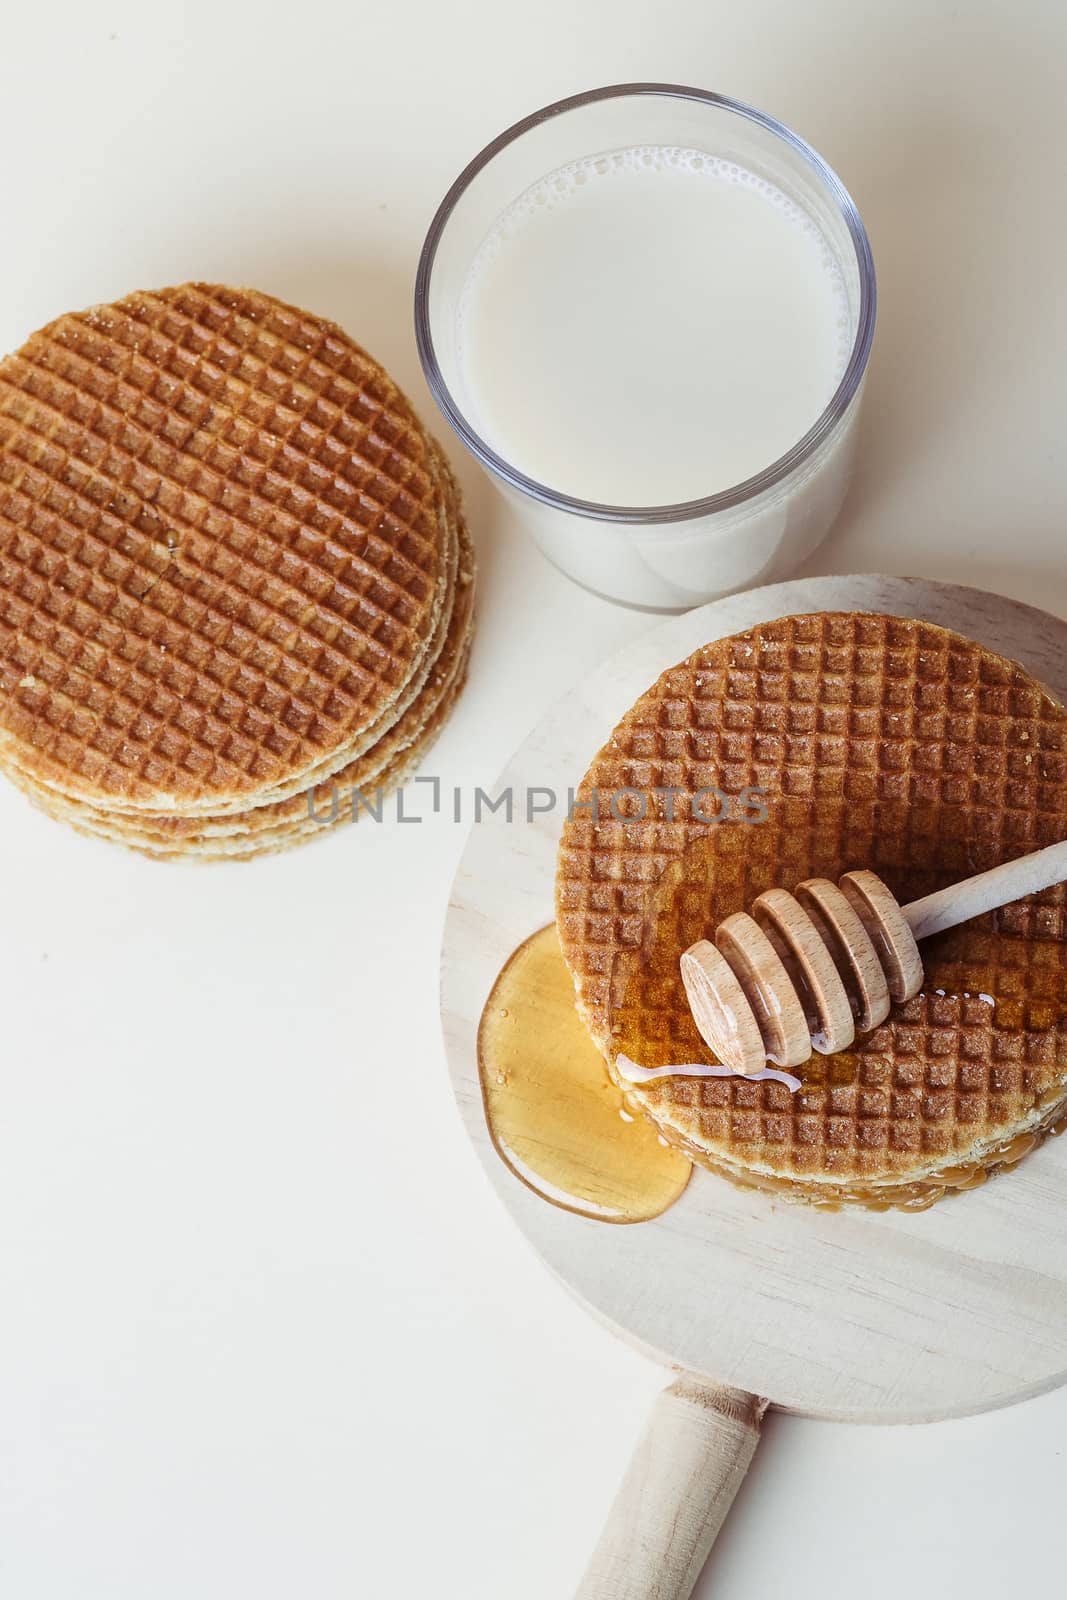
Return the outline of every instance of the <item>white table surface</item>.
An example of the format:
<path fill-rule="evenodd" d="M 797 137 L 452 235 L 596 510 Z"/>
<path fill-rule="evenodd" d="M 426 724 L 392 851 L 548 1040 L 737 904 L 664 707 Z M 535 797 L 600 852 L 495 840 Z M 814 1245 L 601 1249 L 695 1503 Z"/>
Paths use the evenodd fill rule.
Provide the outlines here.
<path fill-rule="evenodd" d="M 208 1600 L 421 1596 L 566 1600 L 662 1374 L 586 1318 L 538 1265 L 497 1205 L 463 1138 L 444 1069 L 435 996 L 439 926 L 464 830 L 443 819 L 351 829 L 306 851 L 243 868 L 167 869 L 66 833 L 0 789 L 0 967 L 5 1026 L 0 1074 L 0 1590 L 18 1600 Z M 970 583 L 1066 612 L 1065 528 L 1067 13 L 1060 5 L 860 0 L 584 0 L 263 4 L 44 1 L 4 8 L 0 77 L 3 184 L 0 349 L 65 309 L 192 277 L 254 284 L 336 318 L 386 362 L 429 416 L 408 314 L 418 244 L 438 199 L 464 162 L 501 127 L 542 103 L 600 82 L 673 78 L 746 98 L 792 123 L 836 165 L 868 220 L 882 300 L 856 482 L 836 531 L 805 571 L 885 570 Z M 1067 1391 L 993 1415 L 908 1430 L 843 1427 L 776 1416 L 698 1593 L 721 1600 L 965 1593 L 974 1600 L 1059 1582 Z M 428 768 L 449 784 L 488 784 L 542 710 L 608 652 L 650 624 L 574 589 L 527 546 L 456 447 L 482 561 L 481 617 L 470 685 Z"/>

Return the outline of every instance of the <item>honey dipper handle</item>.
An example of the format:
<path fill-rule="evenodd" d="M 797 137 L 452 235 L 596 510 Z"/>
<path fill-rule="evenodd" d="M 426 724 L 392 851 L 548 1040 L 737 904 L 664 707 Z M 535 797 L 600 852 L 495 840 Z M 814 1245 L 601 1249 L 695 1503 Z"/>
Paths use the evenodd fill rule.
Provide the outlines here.
<path fill-rule="evenodd" d="M 660 1395 L 632 1459 L 575 1600 L 687 1600 L 751 1461 L 766 1403 L 741 1391 L 711 1386 L 685 1374 Z"/>
<path fill-rule="evenodd" d="M 1067 841 L 1062 841 L 994 868 L 924 897 L 903 908 L 903 913 L 917 941 L 960 924 L 986 912 L 1030 895 L 1067 879 Z"/>

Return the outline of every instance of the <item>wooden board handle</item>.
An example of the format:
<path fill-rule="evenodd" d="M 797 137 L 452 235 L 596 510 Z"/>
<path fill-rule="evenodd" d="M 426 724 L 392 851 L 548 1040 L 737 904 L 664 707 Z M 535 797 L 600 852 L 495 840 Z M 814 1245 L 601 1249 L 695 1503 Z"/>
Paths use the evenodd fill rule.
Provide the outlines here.
<path fill-rule="evenodd" d="M 685 1374 L 659 1396 L 630 1464 L 575 1600 L 687 1600 L 752 1459 L 766 1402 L 744 1392 L 707 1385 Z"/>

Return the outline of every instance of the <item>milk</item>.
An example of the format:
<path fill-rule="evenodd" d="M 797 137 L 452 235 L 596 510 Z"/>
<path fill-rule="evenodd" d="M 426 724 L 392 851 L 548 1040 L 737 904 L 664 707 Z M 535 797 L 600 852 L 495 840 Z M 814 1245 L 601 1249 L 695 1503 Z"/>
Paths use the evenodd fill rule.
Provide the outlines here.
<path fill-rule="evenodd" d="M 842 272 L 824 237 L 807 212 L 774 185 L 739 165 L 693 149 L 647 146 L 588 156 L 544 176 L 502 211 L 472 260 L 457 310 L 457 346 L 466 413 L 481 436 L 510 465 L 558 494 L 612 506 L 653 507 L 700 499 L 740 484 L 784 456 L 816 422 L 842 379 L 855 331 Z M 618 579 L 597 581 L 604 550 L 584 579 L 593 588 L 618 588 Z M 680 594 L 656 595 L 644 603 L 676 604 L 685 598 L 684 558 Z M 694 587 L 707 588 L 706 559 Z"/>

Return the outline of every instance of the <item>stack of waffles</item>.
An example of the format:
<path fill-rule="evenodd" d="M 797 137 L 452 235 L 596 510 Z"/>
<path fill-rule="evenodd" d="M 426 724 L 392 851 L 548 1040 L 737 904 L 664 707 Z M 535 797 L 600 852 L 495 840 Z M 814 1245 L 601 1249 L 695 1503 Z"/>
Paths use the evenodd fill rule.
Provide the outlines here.
<path fill-rule="evenodd" d="M 562 838 L 557 872 L 557 920 L 581 1015 L 630 1101 L 686 1154 L 737 1182 L 814 1204 L 925 1207 L 947 1192 L 974 1187 L 1067 1123 L 1067 927 L 1064 885 L 924 942 L 925 989 L 843 1053 L 811 1058 L 798 1093 L 780 1082 L 689 1073 L 635 1083 L 626 1068 L 715 1065 L 689 1010 L 679 970 L 680 954 L 766 890 L 864 867 L 878 872 L 902 903 L 1067 836 L 1067 711 L 1019 666 L 964 638 L 924 622 L 878 615 L 831 613 L 785 618 L 709 645 L 663 675 L 623 718 L 589 770 Z"/>
<path fill-rule="evenodd" d="M 440 451 L 386 372 L 336 326 L 255 291 L 190 284 L 59 318 L 0 364 L 0 768 L 43 811 L 84 831 L 162 858 L 235 858 L 288 848 L 374 805 L 414 770 L 445 722 L 465 680 L 472 627 L 474 560 L 455 481 Z"/>

